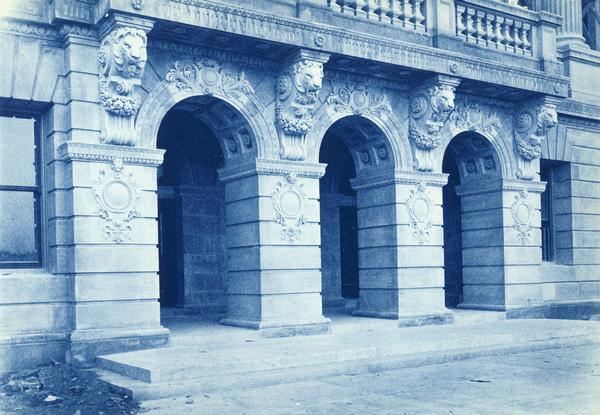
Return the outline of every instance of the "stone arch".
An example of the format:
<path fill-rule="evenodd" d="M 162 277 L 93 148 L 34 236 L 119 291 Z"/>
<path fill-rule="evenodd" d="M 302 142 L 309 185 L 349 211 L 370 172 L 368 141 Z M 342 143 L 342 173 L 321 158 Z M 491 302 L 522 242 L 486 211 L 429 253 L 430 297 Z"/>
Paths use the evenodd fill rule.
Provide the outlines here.
<path fill-rule="evenodd" d="M 362 112 L 358 113 L 350 109 L 340 110 L 336 109 L 334 105 L 325 103 L 316 111 L 313 118 L 315 126 L 308 133 L 306 139 L 308 150 L 307 161 L 318 162 L 321 145 L 326 133 L 339 121 L 343 119 L 352 117 L 356 119 L 363 119 L 375 127 L 379 132 L 385 143 L 389 148 L 393 165 L 395 169 L 404 170 L 412 169 L 412 156 L 406 135 L 401 133 L 405 130 L 400 122 L 392 113 L 388 104 L 387 108 L 381 109 L 377 115 L 371 112 Z"/>
<path fill-rule="evenodd" d="M 279 147 L 275 126 L 265 118 L 265 108 L 258 98 L 252 94 L 239 93 L 233 94 L 227 94 L 216 91 L 207 92 L 200 87 L 194 88 L 180 88 L 175 84 L 163 80 L 149 92 L 144 100 L 137 115 L 135 124 L 137 141 L 141 147 L 150 148 L 156 148 L 157 138 L 161 122 L 167 112 L 180 103 L 191 98 L 196 99 L 200 97 L 211 97 L 227 104 L 242 115 L 250 129 L 250 133 L 254 141 L 257 158 L 278 158 Z"/>
<path fill-rule="evenodd" d="M 449 128 L 449 133 L 444 139 L 441 146 L 439 147 L 438 152 L 436 171 L 441 172 L 444 155 L 445 155 L 448 148 L 455 138 L 466 133 L 472 133 L 474 137 L 478 137 L 491 145 L 494 155 L 496 165 L 500 174 L 503 179 L 516 178 L 516 161 L 514 157 L 514 153 L 508 145 L 501 132 L 496 130 L 484 131 L 483 129 L 474 127 L 470 128 L 462 127 Z"/>

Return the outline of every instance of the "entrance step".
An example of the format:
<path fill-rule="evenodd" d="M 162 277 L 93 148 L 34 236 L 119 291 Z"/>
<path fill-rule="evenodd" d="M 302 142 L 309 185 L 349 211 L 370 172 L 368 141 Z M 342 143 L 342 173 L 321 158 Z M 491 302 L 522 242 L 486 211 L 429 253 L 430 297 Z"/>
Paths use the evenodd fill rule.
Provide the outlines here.
<path fill-rule="evenodd" d="M 452 309 L 454 320 L 454 325 L 467 325 L 483 323 L 489 323 L 497 321 L 506 320 L 506 313 L 502 311 L 470 310 L 472 309 Z"/>
<path fill-rule="evenodd" d="M 270 339 L 257 337 L 243 339 L 234 335 L 229 342 L 225 336 L 218 342 L 195 334 L 194 341 L 179 341 L 176 346 L 101 356 L 97 358 L 97 371 L 100 377 L 114 388 L 139 399 L 151 399 L 200 392 L 205 393 L 240 387 L 250 387 L 352 373 L 376 372 L 391 369 L 441 363 L 475 357 L 570 346 L 589 343 L 600 343 L 600 322 L 534 319 L 536 320 L 499 320 L 492 323 L 402 328 L 382 327 L 367 330 L 336 330 L 335 324 L 330 335 Z M 213 333 L 220 330 L 217 326 L 212 328 Z"/>

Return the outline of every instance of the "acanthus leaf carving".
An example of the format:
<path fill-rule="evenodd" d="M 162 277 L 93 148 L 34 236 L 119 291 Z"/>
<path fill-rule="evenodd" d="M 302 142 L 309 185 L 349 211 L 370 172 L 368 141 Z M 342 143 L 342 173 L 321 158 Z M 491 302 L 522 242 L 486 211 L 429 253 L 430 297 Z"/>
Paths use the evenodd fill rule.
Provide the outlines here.
<path fill-rule="evenodd" d="M 410 225 L 413 230 L 413 238 L 421 245 L 425 243 L 429 240 L 429 234 L 432 227 L 431 216 L 433 208 L 433 202 L 427 193 L 425 184 L 421 183 L 418 183 L 415 188 L 410 190 L 410 195 L 406 203 L 410 219 Z"/>
<path fill-rule="evenodd" d="M 275 189 L 272 194 L 272 201 L 275 212 L 275 222 L 282 226 L 281 235 L 281 239 L 293 242 L 301 239 L 301 226 L 305 224 L 306 220 L 304 214 L 304 210 L 307 200 L 307 198 L 303 190 L 303 185 L 298 182 L 298 178 L 294 172 L 288 172 L 282 180 L 276 184 Z"/>
<path fill-rule="evenodd" d="M 109 239 L 117 243 L 121 243 L 131 238 L 131 233 L 132 229 L 131 222 L 134 218 L 140 215 L 136 207 L 137 201 L 140 196 L 131 173 L 127 174 L 124 171 L 123 158 L 114 158 L 110 170 L 106 169 L 100 170 L 97 176 L 92 183 L 92 189 L 97 208 L 96 212 L 105 222 L 104 230 L 105 238 Z"/>
<path fill-rule="evenodd" d="M 518 112 L 515 117 L 514 138 L 515 149 L 518 156 L 518 166 L 517 177 L 526 180 L 532 180 L 535 174 L 533 166 L 533 161 L 541 156 L 542 152 L 542 144 L 547 137 L 549 131 L 557 126 L 558 122 L 558 116 L 556 110 L 556 105 L 548 103 L 529 106 L 525 109 Z"/>
<path fill-rule="evenodd" d="M 497 110 L 477 100 L 469 99 L 464 99 L 457 102 L 455 110 L 450 116 L 449 121 L 453 128 L 458 129 L 466 129 L 472 131 L 479 131 L 495 135 L 501 134 L 503 126 Z"/>
<path fill-rule="evenodd" d="M 440 132 L 445 125 L 455 107 L 454 101 L 455 97 L 455 90 L 459 83 L 456 79 L 438 76 L 433 82 L 428 82 L 416 90 L 412 97 L 410 109 L 409 134 L 415 146 L 415 169 L 422 171 L 433 171 L 434 164 L 431 152 L 441 144 Z"/>
<path fill-rule="evenodd" d="M 146 33 L 141 29 L 129 27 L 119 27 L 114 29 L 105 37 L 99 50 L 98 58 L 99 68 L 99 92 L 101 104 L 104 109 L 102 118 L 103 122 L 101 135 L 103 143 L 108 144 L 135 146 L 134 117 L 140 107 L 140 100 L 134 91 L 134 87 L 140 84 L 147 57 L 146 47 L 147 43 Z"/>
<path fill-rule="evenodd" d="M 367 86 L 349 82 L 342 86 L 336 86 L 332 84 L 332 91 L 327 99 L 327 103 L 333 106 L 334 111 L 348 113 L 354 115 L 369 115 L 380 118 L 383 114 L 392 112 L 390 104 L 386 95 L 382 90 L 369 88 Z"/>
<path fill-rule="evenodd" d="M 180 90 L 198 91 L 203 94 L 210 95 L 217 93 L 239 99 L 243 95 L 249 95 L 254 93 L 254 89 L 246 78 L 245 73 L 238 68 L 232 65 L 224 64 L 215 59 L 207 58 L 202 58 L 182 63 L 175 61 L 174 66 L 167 73 L 165 77 L 166 81 L 172 83 Z"/>
<path fill-rule="evenodd" d="M 304 160 L 307 154 L 306 141 L 306 135 L 313 125 L 313 112 L 322 86 L 323 74 L 323 64 L 327 59 L 326 55 L 300 51 L 281 71 L 276 83 L 277 101 L 275 110 L 276 120 L 280 141 L 280 155 L 282 159 L 293 160 Z"/>
<path fill-rule="evenodd" d="M 513 202 L 511 205 L 511 213 L 514 221 L 513 223 L 513 227 L 516 231 L 519 239 L 523 245 L 527 244 L 529 241 L 533 227 L 531 221 L 534 209 L 528 198 L 529 195 L 526 189 L 522 189 L 514 198 Z"/>

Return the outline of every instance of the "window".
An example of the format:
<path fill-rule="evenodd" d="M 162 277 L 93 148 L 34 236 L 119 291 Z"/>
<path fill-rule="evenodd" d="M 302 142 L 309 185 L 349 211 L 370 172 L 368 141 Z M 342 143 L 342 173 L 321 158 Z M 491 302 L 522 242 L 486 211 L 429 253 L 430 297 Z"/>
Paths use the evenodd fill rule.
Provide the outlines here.
<path fill-rule="evenodd" d="M 17 267 L 35 267 L 40 265 L 39 201 L 40 197 L 38 171 L 37 167 L 39 163 L 38 134 L 39 123 L 36 118 L 24 116 L 11 116 L 0 113 L 0 267 L 4 268 Z"/>

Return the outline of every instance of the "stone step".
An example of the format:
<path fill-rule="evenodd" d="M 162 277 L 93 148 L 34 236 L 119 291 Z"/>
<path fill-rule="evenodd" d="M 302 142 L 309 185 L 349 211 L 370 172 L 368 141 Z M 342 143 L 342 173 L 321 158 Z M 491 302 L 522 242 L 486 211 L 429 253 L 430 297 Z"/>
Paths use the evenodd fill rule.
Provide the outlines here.
<path fill-rule="evenodd" d="M 100 379 L 107 383 L 115 390 L 141 400 L 156 399 L 198 393 L 207 394 L 239 388 L 257 387 L 338 375 L 373 373 L 401 368 L 445 363 L 472 358 L 550 349 L 567 347 L 600 342 L 600 335 L 584 335 L 571 337 L 532 341 L 500 343 L 485 347 L 465 347 L 453 349 L 424 352 L 403 353 L 385 356 L 375 355 L 316 364 L 303 360 L 303 364 L 292 367 L 280 367 L 251 371 L 239 371 L 223 374 L 206 371 L 197 372 L 193 378 L 150 383 L 130 378 L 103 368 L 95 369 Z M 195 372 L 186 367 L 184 370 Z"/>

